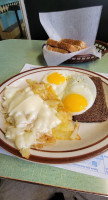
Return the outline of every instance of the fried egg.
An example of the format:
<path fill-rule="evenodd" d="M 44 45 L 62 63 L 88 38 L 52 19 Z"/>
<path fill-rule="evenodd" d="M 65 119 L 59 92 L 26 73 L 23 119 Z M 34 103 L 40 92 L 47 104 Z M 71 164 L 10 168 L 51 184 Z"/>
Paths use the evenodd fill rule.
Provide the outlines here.
<path fill-rule="evenodd" d="M 83 113 L 90 108 L 93 104 L 95 100 L 96 96 L 96 87 L 93 81 L 86 75 L 79 73 L 75 73 L 68 79 L 66 88 L 65 88 L 62 100 L 64 104 L 64 107 L 74 115 L 78 115 Z"/>
<path fill-rule="evenodd" d="M 49 83 L 53 88 L 55 92 L 59 99 L 61 99 L 63 95 L 63 93 L 66 87 L 68 78 L 70 77 L 71 73 L 71 72 L 63 70 L 55 70 L 57 71 L 52 71 L 46 75 L 44 77 L 42 80 L 44 83 Z"/>
<path fill-rule="evenodd" d="M 81 73 L 65 70 L 55 70 L 57 71 L 52 71 L 46 75 L 44 77 L 42 80 L 44 83 L 49 83 L 53 88 L 58 98 L 62 100 L 65 108 L 73 114 L 71 115 L 78 115 L 83 113 L 90 108 L 93 104 L 95 100 L 96 96 L 96 87 L 93 81 L 86 75 Z"/>

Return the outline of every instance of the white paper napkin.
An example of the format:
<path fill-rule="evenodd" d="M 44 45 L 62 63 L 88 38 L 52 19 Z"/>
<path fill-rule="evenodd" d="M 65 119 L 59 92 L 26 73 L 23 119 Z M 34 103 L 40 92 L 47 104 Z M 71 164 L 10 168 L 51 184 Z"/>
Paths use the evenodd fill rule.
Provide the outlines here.
<path fill-rule="evenodd" d="M 65 11 L 58 12 L 40 13 L 39 14 L 39 18 L 42 25 L 49 37 L 49 38 L 60 41 L 63 38 L 65 38 L 77 40 L 81 40 L 87 43 L 88 48 L 72 53 L 63 54 L 55 52 L 48 51 L 44 45 L 43 51 L 44 57 L 46 61 L 49 66 L 54 66 L 58 65 L 67 60 L 75 55 L 91 54 L 101 58 L 101 53 L 98 52 L 95 47 L 94 44 L 96 37 L 97 32 L 101 14 L 102 8 L 102 6 L 95 6 L 93 7 L 82 8 L 78 9 Z"/>

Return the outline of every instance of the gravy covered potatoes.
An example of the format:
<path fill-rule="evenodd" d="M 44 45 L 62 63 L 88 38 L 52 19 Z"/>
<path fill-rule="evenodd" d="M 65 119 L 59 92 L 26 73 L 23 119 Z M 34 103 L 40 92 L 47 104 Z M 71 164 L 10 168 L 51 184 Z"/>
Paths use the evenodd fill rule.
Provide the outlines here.
<path fill-rule="evenodd" d="M 75 139 L 79 140 L 80 136 L 78 135 L 78 131 L 79 125 L 77 122 L 73 122 L 71 112 L 66 110 L 62 101 L 57 95 L 55 91 L 50 83 L 45 83 L 42 81 L 38 83 L 35 81 L 30 80 L 26 80 L 28 86 L 24 87 L 17 87 L 7 86 L 2 94 L 2 112 L 4 115 L 6 123 L 5 135 L 7 139 L 12 140 L 22 156 L 28 159 L 30 155 L 30 148 L 36 148 L 41 149 L 44 145 L 53 144 L 58 140 L 71 140 Z"/>

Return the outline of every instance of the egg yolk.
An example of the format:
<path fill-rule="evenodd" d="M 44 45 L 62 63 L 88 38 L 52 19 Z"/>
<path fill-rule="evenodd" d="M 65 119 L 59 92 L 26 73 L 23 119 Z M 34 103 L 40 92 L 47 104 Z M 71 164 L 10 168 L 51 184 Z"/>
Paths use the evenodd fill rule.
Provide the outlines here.
<path fill-rule="evenodd" d="M 70 94 L 66 96 L 63 100 L 64 107 L 69 111 L 72 112 L 79 112 L 86 109 L 87 105 L 88 104 L 86 99 L 82 95 L 73 93 L 74 94 Z"/>
<path fill-rule="evenodd" d="M 47 81 L 52 84 L 60 85 L 64 83 L 66 79 L 65 78 L 63 75 L 56 72 L 55 72 L 51 74 L 47 77 Z"/>

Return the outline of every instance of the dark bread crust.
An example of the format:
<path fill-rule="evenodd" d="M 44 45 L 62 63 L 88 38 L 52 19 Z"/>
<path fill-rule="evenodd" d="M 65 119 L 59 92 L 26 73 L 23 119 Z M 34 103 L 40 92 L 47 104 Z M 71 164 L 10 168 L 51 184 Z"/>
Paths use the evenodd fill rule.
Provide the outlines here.
<path fill-rule="evenodd" d="M 92 79 L 96 86 L 97 90 L 97 95 L 94 103 L 93 106 L 84 113 L 80 115 L 73 116 L 73 120 L 75 121 L 77 120 L 79 122 L 102 122 L 107 120 L 108 118 L 108 109 L 106 103 L 104 91 L 102 83 L 102 80 L 98 77 L 89 77 Z"/>

